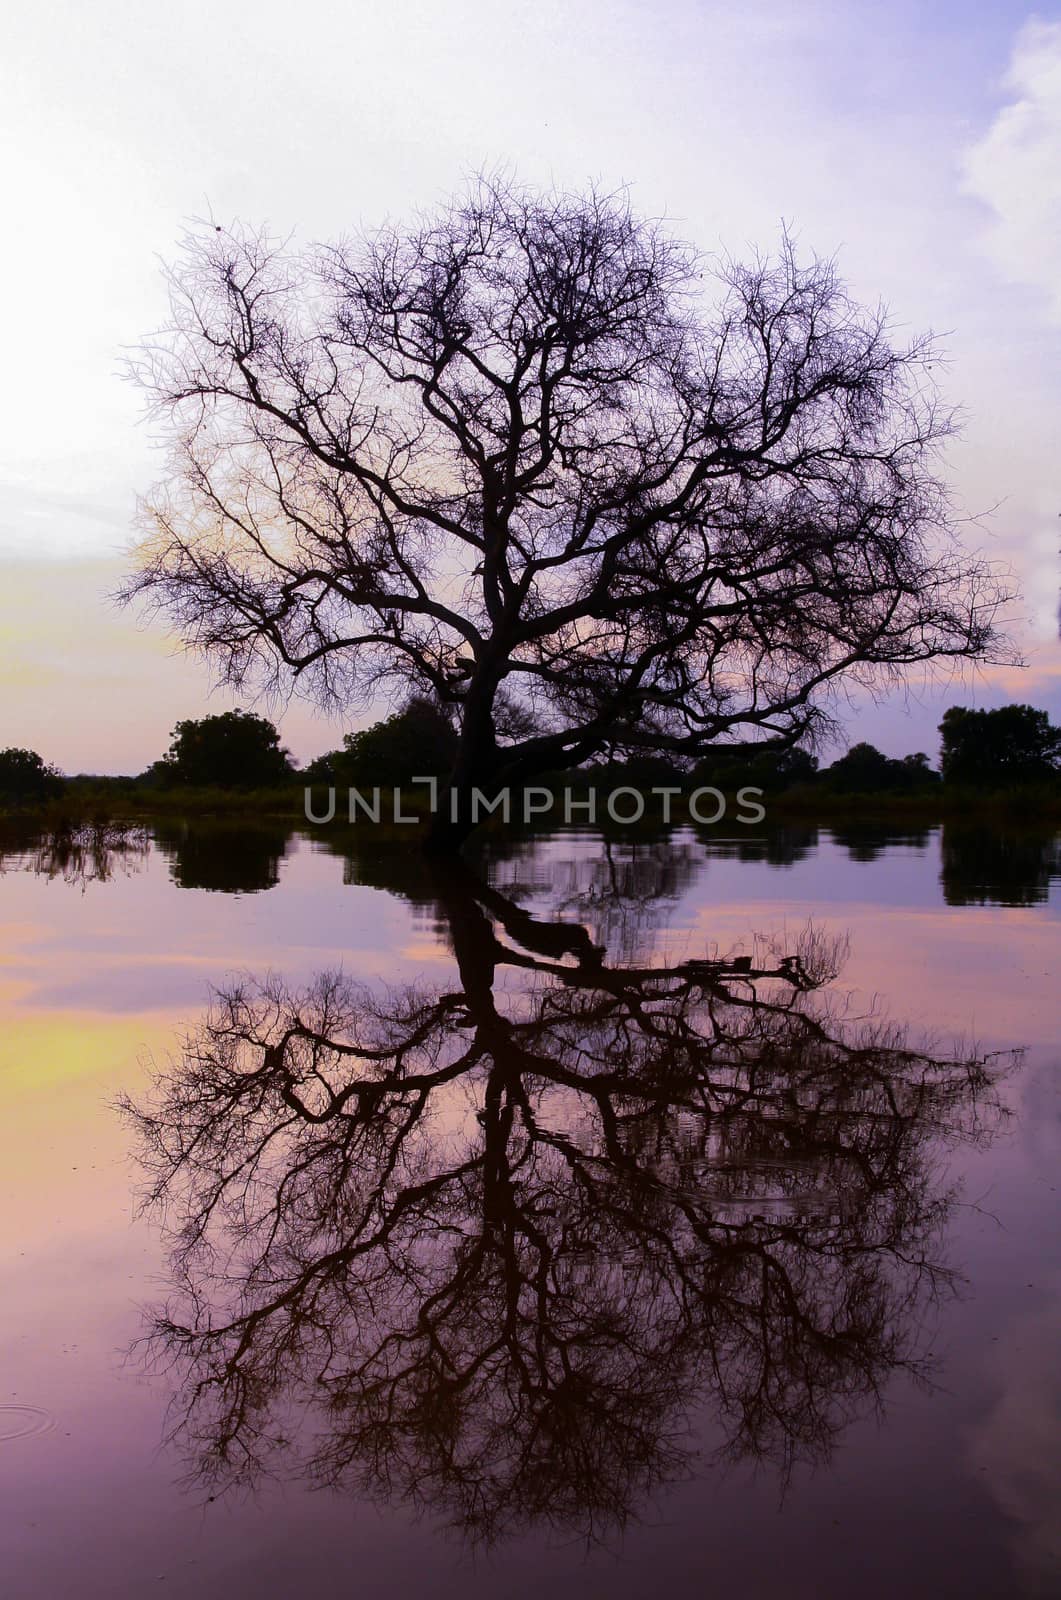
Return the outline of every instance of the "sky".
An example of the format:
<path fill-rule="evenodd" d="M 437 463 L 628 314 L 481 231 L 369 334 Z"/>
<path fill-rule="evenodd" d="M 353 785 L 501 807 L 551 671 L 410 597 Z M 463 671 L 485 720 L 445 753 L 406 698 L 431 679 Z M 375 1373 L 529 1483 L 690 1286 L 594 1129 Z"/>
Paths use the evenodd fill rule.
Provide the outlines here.
<path fill-rule="evenodd" d="M 935 328 L 947 349 L 944 396 L 962 409 L 964 431 L 948 450 L 948 471 L 970 544 L 1014 568 L 1023 595 L 1008 616 L 1027 665 L 937 684 L 918 678 L 877 705 L 855 700 L 846 711 L 848 733 L 895 753 L 934 748 L 944 706 L 1030 700 L 1061 720 L 1058 600 L 1061 490 L 1061 7 L 978 0 L 865 3 L 572 0 L 388 0 L 253 0 L 44 2 L 8 13 L 0 72 L 0 193 L 8 235 L 0 260 L 5 382 L 0 386 L 0 745 L 30 745 L 66 771 L 137 772 L 165 750 L 174 721 L 238 703 L 156 623 L 116 609 L 108 597 L 130 564 L 136 502 L 162 470 L 142 418 L 142 398 L 121 376 L 123 354 L 166 319 L 161 266 L 190 217 L 240 218 L 308 242 L 409 214 L 448 196 L 475 170 L 507 163 L 528 183 L 629 185 L 633 204 L 701 247 L 742 253 L 775 244 L 783 221 L 806 250 L 832 256 L 859 298 L 886 301 L 900 333 Z M 304 760 L 335 744 L 345 726 L 295 702 L 272 710 L 294 755 Z"/>

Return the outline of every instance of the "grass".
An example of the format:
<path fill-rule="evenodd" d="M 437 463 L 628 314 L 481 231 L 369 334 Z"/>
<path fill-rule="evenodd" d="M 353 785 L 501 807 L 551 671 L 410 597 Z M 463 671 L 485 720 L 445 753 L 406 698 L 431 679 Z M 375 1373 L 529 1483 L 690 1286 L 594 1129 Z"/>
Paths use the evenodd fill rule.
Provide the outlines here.
<path fill-rule="evenodd" d="M 305 816 L 303 787 L 298 784 L 263 790 L 162 789 L 124 780 L 82 782 L 74 779 L 61 796 L 36 804 L 0 807 L 0 822 L 17 831 L 30 827 L 52 831 L 108 823 L 161 821 L 282 822 L 318 833 L 358 832 L 383 840 L 413 841 L 423 832 L 427 819 L 427 796 L 416 790 L 402 800 L 406 813 L 420 816 L 416 824 L 398 824 L 389 819 L 389 798 L 385 796 L 379 825 L 363 818 L 349 823 L 342 791 L 337 794 L 336 818 L 328 824 L 311 824 Z M 823 784 L 808 784 L 763 796 L 767 824 L 788 821 L 829 824 L 858 821 L 926 824 L 957 819 L 990 822 L 1061 822 L 1061 784 L 1041 784 L 989 790 L 940 783 L 917 790 L 848 795 L 831 791 Z M 642 825 L 610 824 L 601 797 L 597 823 L 608 832 L 659 828 L 662 814 L 650 795 Z M 671 821 L 696 825 L 682 796 L 672 799 Z M 560 821 L 556 812 L 518 831 L 532 832 Z M 483 832 L 495 832 L 504 825 L 498 818 L 483 820 Z M 581 783 L 576 792 L 584 795 L 588 788 Z M 514 801 L 513 817 L 519 816 L 519 805 Z M 555 788 L 566 780 L 551 780 Z"/>
<path fill-rule="evenodd" d="M 769 797 L 767 802 L 770 816 L 823 822 L 863 820 L 931 823 L 957 820 L 1061 822 L 1061 784 L 1038 784 L 988 790 L 961 785 L 939 783 L 922 789 L 871 794 L 844 794 L 829 791 L 825 786 L 805 785 Z"/>

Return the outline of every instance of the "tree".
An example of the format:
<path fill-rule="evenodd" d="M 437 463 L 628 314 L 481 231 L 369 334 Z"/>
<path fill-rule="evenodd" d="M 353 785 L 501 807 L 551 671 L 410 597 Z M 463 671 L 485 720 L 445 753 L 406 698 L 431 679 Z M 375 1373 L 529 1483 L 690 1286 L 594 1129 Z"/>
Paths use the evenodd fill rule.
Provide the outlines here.
<path fill-rule="evenodd" d="M 823 775 L 829 786 L 847 792 L 874 792 L 891 786 L 889 780 L 890 759 L 868 742 L 862 741 L 851 746 L 845 755 L 829 766 Z"/>
<path fill-rule="evenodd" d="M 62 776 L 54 767 L 47 765 L 37 752 L 19 747 L 8 747 L 0 751 L 0 802 L 21 804 L 53 798 L 61 794 L 64 786 Z"/>
<path fill-rule="evenodd" d="M 818 760 L 812 753 L 798 747 L 762 741 L 757 743 L 719 746 L 694 769 L 694 782 L 714 785 L 724 790 L 734 789 L 742 785 L 754 785 L 765 791 L 776 791 L 811 781 L 817 772 Z"/>
<path fill-rule="evenodd" d="M 831 788 L 844 793 L 876 793 L 889 790 L 918 788 L 938 781 L 938 775 L 930 768 L 927 755 L 921 752 L 898 759 L 890 758 L 867 742 L 858 742 L 821 774 L 824 782 Z"/>
<path fill-rule="evenodd" d="M 400 712 L 362 731 L 344 736 L 343 749 L 319 758 L 307 768 L 304 776 L 308 783 L 325 783 L 359 787 L 401 785 L 418 776 L 442 775 L 450 771 L 456 752 L 456 737 L 452 725 L 436 704 L 422 697 L 414 697 Z"/>
<path fill-rule="evenodd" d="M 167 755 L 156 766 L 163 781 L 186 786 L 233 788 L 255 788 L 279 784 L 290 778 L 293 770 L 286 750 L 280 747 L 278 731 L 271 722 L 253 713 L 235 710 L 201 719 L 187 719 L 176 723 Z"/>
<path fill-rule="evenodd" d="M 926 752 L 916 752 L 901 758 L 900 765 L 906 772 L 911 783 L 931 783 L 939 781 L 939 774 L 933 770 L 930 764 L 930 759 Z"/>
<path fill-rule="evenodd" d="M 994 620 L 1004 589 L 992 570 L 956 549 L 933 453 L 951 426 L 931 391 L 931 343 L 893 347 L 884 315 L 854 305 L 828 261 L 799 262 L 787 237 L 776 260 L 704 262 L 614 196 L 545 194 L 487 180 L 409 232 L 393 229 L 299 254 L 241 226 L 193 231 L 171 276 L 173 320 L 135 365 L 172 440 L 171 474 L 145 508 L 148 537 L 125 597 L 144 596 L 235 685 L 260 675 L 335 706 L 390 686 L 434 697 L 460 724 L 451 778 L 459 821 L 442 808 L 434 843 L 452 847 L 469 828 L 469 791 L 579 764 L 601 753 L 699 759 L 715 741 L 756 734 L 794 742 L 827 717 L 827 689 L 843 676 L 873 683 L 935 658 L 1004 656 Z"/>
<path fill-rule="evenodd" d="M 1026 704 L 1015 704 L 988 711 L 953 706 L 946 711 L 939 727 L 941 738 L 941 766 L 944 779 L 954 782 L 1002 784 L 1041 781 L 1056 775 L 1061 766 L 1061 728 L 1051 724 L 1047 713 Z"/>

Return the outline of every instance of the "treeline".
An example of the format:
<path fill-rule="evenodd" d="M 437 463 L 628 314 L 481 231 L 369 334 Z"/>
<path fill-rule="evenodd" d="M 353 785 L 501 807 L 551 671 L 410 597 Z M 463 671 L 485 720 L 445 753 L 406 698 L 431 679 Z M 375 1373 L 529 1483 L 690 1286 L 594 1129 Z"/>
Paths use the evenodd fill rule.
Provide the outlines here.
<path fill-rule="evenodd" d="M 717 746 L 694 766 L 683 768 L 657 757 L 596 762 L 575 772 L 556 772 L 534 782 L 652 786 L 715 787 L 728 794 L 744 786 L 804 798 L 932 794 L 948 787 L 995 791 L 1025 786 L 1055 786 L 1061 776 L 1061 731 L 1044 711 L 1021 703 L 987 711 L 952 706 L 941 720 L 938 769 L 924 751 L 893 759 L 863 740 L 826 767 L 808 750 L 763 742 Z M 421 776 L 448 774 L 456 753 L 456 735 L 446 716 L 430 701 L 413 698 L 403 710 L 344 739 L 341 748 L 323 754 L 300 770 L 280 741 L 278 730 L 268 719 L 240 710 L 177 723 L 167 752 L 137 778 L 66 778 L 34 751 L 17 748 L 0 749 L 0 805 L 32 806 L 58 799 L 70 791 L 94 786 L 98 792 L 150 795 L 292 790 L 313 787 L 384 789 Z"/>

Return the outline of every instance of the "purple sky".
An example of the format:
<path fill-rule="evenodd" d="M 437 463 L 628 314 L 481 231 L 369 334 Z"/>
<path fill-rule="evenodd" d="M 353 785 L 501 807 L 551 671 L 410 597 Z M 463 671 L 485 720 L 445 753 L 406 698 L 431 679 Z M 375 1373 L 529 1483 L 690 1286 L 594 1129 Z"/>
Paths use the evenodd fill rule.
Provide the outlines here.
<path fill-rule="evenodd" d="M 945 395 L 964 409 L 965 432 L 948 453 L 958 503 L 972 517 L 968 540 L 1014 566 L 1024 594 L 1012 617 L 1028 670 L 912 691 L 850 712 L 848 730 L 893 752 L 935 748 L 935 726 L 945 704 L 1029 699 L 1061 718 L 1061 650 L 1057 637 L 1061 304 L 1061 9 L 1006 4 L 692 4 L 579 4 L 324 0 L 160 6 L 68 0 L 11 14 L 0 69 L 0 118 L 8 151 L 0 177 L 10 240 L 1 262 L 7 382 L 0 397 L 0 744 L 29 743 L 67 770 L 138 770 L 161 752 L 176 718 L 234 703 L 160 631 L 108 606 L 130 542 L 134 502 L 159 470 L 139 419 L 140 399 L 118 376 L 121 354 L 166 315 L 158 265 L 191 215 L 235 216 L 309 239 L 409 212 L 450 192 L 469 170 L 507 160 L 529 181 L 630 183 L 635 204 L 706 248 L 772 246 L 783 218 L 808 250 L 835 253 L 857 295 L 886 300 L 900 329 L 936 328 L 949 350 Z M 281 715 L 285 739 L 301 758 L 334 744 L 342 729 L 295 705 Z"/>

